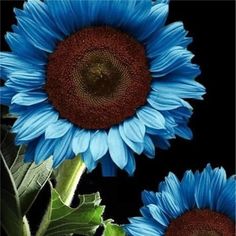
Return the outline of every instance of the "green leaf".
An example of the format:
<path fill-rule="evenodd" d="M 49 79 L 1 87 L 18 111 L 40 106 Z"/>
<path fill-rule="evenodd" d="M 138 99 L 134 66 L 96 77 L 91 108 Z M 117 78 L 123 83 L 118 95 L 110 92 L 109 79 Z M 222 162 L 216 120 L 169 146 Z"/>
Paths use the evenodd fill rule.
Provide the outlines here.
<path fill-rule="evenodd" d="M 24 163 L 23 158 L 25 150 L 24 146 L 15 146 L 14 142 L 15 136 L 9 131 L 10 127 L 6 126 L 2 126 L 1 129 L 2 142 L 1 143 L 1 150 L 5 161 L 12 175 L 14 183 L 18 192 L 19 202 L 20 202 L 21 212 L 22 216 L 25 215 L 30 208 L 39 193 L 50 176 L 52 171 L 52 162 L 51 158 L 39 165 L 35 165 L 34 163 Z"/>
<path fill-rule="evenodd" d="M 25 223 L 23 222 L 23 218 L 21 213 L 19 196 L 12 176 L 10 171 L 3 157 L 2 152 L 0 152 L 1 159 L 1 180 L 5 180 L 0 182 L 1 186 L 0 204 L 1 206 L 1 225 L 7 234 L 11 236 L 27 235 L 28 233 L 29 232 L 25 232 Z"/>
<path fill-rule="evenodd" d="M 5 125 L 2 125 L 1 128 L 1 150 L 4 157 L 5 161 L 10 169 L 11 165 L 12 166 L 17 156 L 17 155 L 19 148 L 20 147 L 15 146 L 14 142 L 15 138 L 13 134 L 11 133 L 10 132 L 10 127 Z"/>
<path fill-rule="evenodd" d="M 24 149 L 25 148 L 21 147 L 18 152 L 17 158 L 16 159 L 14 163 L 11 167 L 10 170 L 13 176 L 18 192 L 19 196 L 22 215 L 26 214 L 26 213 L 30 208 L 39 193 L 49 178 L 51 174 L 52 170 L 52 160 L 50 159 L 47 160 L 42 163 L 43 164 L 37 165 L 33 163 L 24 163 L 23 159 L 24 153 Z"/>
<path fill-rule="evenodd" d="M 40 236 L 42 235 L 47 236 L 52 236 L 65 235 L 69 234 L 74 233 L 82 235 L 94 235 L 97 229 L 102 223 L 102 215 L 104 211 L 104 206 L 100 206 L 101 199 L 99 193 L 84 195 L 79 195 L 80 203 L 77 208 L 72 208 L 64 204 L 61 198 L 56 190 L 52 189 L 51 195 L 52 193 L 50 204 L 47 212 L 43 222 L 42 223 L 43 227 L 40 227 L 40 231 L 35 235 Z"/>
<path fill-rule="evenodd" d="M 120 228 L 122 227 L 116 224 L 112 224 L 111 222 L 107 222 L 109 223 L 105 224 L 105 229 L 102 236 L 124 236 L 126 235 L 122 228 Z"/>

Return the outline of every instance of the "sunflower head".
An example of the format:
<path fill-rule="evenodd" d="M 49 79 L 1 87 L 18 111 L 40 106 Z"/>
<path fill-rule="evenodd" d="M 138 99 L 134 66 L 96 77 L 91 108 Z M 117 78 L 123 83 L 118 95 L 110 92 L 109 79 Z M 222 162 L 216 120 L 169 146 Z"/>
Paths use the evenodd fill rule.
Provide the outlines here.
<path fill-rule="evenodd" d="M 14 9 L 18 23 L 12 26 L 13 32 L 8 32 L 5 38 L 12 52 L 1 52 L 0 57 L 1 76 L 5 81 L 4 86 L 0 88 L 2 97 L 1 103 L 8 106 L 11 112 L 17 114 L 18 118 L 14 125 L 12 130 L 16 135 L 16 144 L 27 144 L 28 149 L 24 160 L 39 163 L 53 155 L 54 168 L 65 160 L 81 154 L 89 172 L 101 162 L 104 175 L 113 175 L 117 167 L 126 170 L 129 174 L 133 174 L 135 167 L 134 153 L 139 154 L 143 153 L 150 158 L 155 157 L 155 147 L 166 149 L 169 145 L 169 140 L 177 135 L 186 139 L 191 139 L 192 134 L 187 125 L 192 113 L 191 105 L 183 99 L 201 99 L 205 91 L 204 87 L 194 80 L 200 72 L 199 67 L 191 62 L 193 54 L 186 49 L 191 40 L 180 21 L 165 26 L 168 10 L 168 1 L 134 0 L 129 1 L 119 0 L 104 1 L 100 0 L 93 1 L 73 0 L 30 0 L 24 3 L 22 10 Z"/>
<path fill-rule="evenodd" d="M 159 191 L 155 193 L 146 191 L 142 193 L 143 206 L 141 210 L 142 217 L 129 218 L 130 223 L 124 227 L 128 235 L 135 236 L 147 235 L 164 236 L 162 235 L 171 236 L 233 236 L 235 231 L 236 193 L 236 179 L 234 175 L 227 179 L 225 171 L 222 167 L 213 169 L 209 165 L 201 172 L 197 171 L 194 173 L 191 171 L 186 171 L 181 181 L 171 172 L 159 186 Z"/>

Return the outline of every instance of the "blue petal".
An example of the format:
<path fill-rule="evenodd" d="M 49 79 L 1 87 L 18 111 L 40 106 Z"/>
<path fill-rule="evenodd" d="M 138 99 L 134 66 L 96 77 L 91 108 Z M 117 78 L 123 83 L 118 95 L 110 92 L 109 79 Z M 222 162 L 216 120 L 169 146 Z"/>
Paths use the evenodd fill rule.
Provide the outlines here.
<path fill-rule="evenodd" d="M 29 18 L 32 18 L 37 25 L 40 25 L 47 29 L 46 33 L 54 36 L 56 39 L 61 40 L 63 39 L 59 29 L 58 29 L 56 25 L 51 18 L 47 5 L 43 2 L 39 0 L 28 0 L 24 5 L 24 9 L 27 13 Z"/>
<path fill-rule="evenodd" d="M 35 47 L 49 53 L 52 53 L 54 50 L 56 46 L 56 38 L 49 34 L 45 35 L 45 33 L 43 32 L 48 31 L 43 27 L 41 26 L 39 30 L 38 26 L 35 23 L 35 22 L 28 18 L 22 17 L 17 17 L 17 18 L 19 25 L 22 29 L 27 37 L 28 41 L 32 43 Z"/>
<path fill-rule="evenodd" d="M 16 141 L 22 143 L 33 139 L 39 136 L 43 133 L 44 133 L 47 126 L 54 122 L 58 119 L 58 113 L 52 110 L 52 108 L 48 107 L 41 107 L 43 108 L 38 108 L 34 110 L 32 108 L 32 111 L 25 114 L 21 120 L 20 124 L 18 124 L 20 128 L 16 137 Z M 18 123 L 15 123 L 13 127 L 13 132 L 16 131 L 15 128 L 17 124 Z"/>
<path fill-rule="evenodd" d="M 137 118 L 135 117 L 130 118 L 132 119 L 128 119 L 123 122 L 123 126 L 124 134 L 131 140 L 135 142 L 143 142 L 144 137 L 145 133 L 145 127 L 143 123 Z"/>
<path fill-rule="evenodd" d="M 59 138 L 66 134 L 71 127 L 73 126 L 72 123 L 71 123 L 66 120 L 62 119 L 58 119 L 55 123 L 50 124 L 46 129 L 45 134 L 45 139 L 52 139 Z"/>
<path fill-rule="evenodd" d="M 195 193 L 194 195 L 197 208 L 206 208 L 210 207 L 210 191 L 211 187 L 209 174 L 208 174 L 206 169 L 204 169 L 204 170 L 201 174 L 198 182 L 196 183 L 195 188 Z"/>
<path fill-rule="evenodd" d="M 156 91 L 157 93 L 165 96 L 166 95 L 171 95 L 171 94 L 181 98 L 189 98 L 202 99 L 202 97 L 205 93 L 205 89 L 202 85 L 195 81 L 190 78 L 184 78 L 180 76 L 175 76 L 174 78 L 160 81 L 156 80 L 151 84 L 152 89 Z"/>
<path fill-rule="evenodd" d="M 116 165 L 120 168 L 123 169 L 127 164 L 128 160 L 127 147 L 120 135 L 119 130 L 117 126 L 113 126 L 115 127 L 110 128 L 108 135 L 108 141 L 109 151 L 111 158 Z"/>
<path fill-rule="evenodd" d="M 46 64 L 47 62 L 47 56 L 45 51 L 41 51 L 43 50 L 37 48 L 24 37 L 24 33 L 22 33 L 22 29 L 18 30 L 20 31 L 20 34 L 14 33 L 9 33 L 9 32 L 5 35 L 5 39 L 9 46 L 12 51 L 19 56 L 22 57 L 22 61 L 24 61 L 28 62 L 32 64 L 39 65 L 41 66 Z"/>
<path fill-rule="evenodd" d="M 179 212 L 182 214 L 186 209 L 185 206 L 186 204 L 184 200 L 182 195 L 180 183 L 178 179 L 174 174 L 170 172 L 168 176 L 166 177 L 164 182 L 162 182 L 162 185 L 160 185 L 159 191 L 162 192 L 164 191 L 169 193 L 172 197 L 176 201 L 179 208 Z"/>
<path fill-rule="evenodd" d="M 161 113 L 158 111 L 150 107 L 146 106 L 144 107 L 142 107 L 139 111 L 138 109 L 137 115 L 139 118 L 146 126 L 157 129 L 164 129 L 165 127 L 165 120 Z"/>
<path fill-rule="evenodd" d="M 6 76 L 7 76 L 11 73 L 19 70 L 22 71 L 22 68 L 32 71 L 43 71 L 42 67 L 38 65 L 34 65 L 22 60 L 22 58 L 10 52 L 9 53 L 5 52 L 0 52 L 0 70 Z"/>
<path fill-rule="evenodd" d="M 90 151 L 95 162 L 101 158 L 106 154 L 108 150 L 107 135 L 106 131 L 101 131 L 99 130 L 94 133 L 95 134 L 91 137 L 90 146 Z"/>
<path fill-rule="evenodd" d="M 88 149 L 90 141 L 91 133 L 90 131 L 82 129 L 82 130 L 77 129 L 74 134 L 74 136 L 72 142 L 72 149 L 76 156 L 78 153 L 82 153 L 84 152 Z"/>
<path fill-rule="evenodd" d="M 71 159 L 71 158 L 73 155 L 71 144 L 72 139 L 74 134 L 74 131 L 73 127 L 68 130 L 68 132 L 61 138 L 56 140 L 58 141 L 56 142 L 53 154 L 53 167 L 55 168 L 59 166 L 65 159 Z"/>
<path fill-rule="evenodd" d="M 141 197 L 142 195 L 142 201 L 144 205 L 155 204 L 156 204 L 156 195 L 155 193 L 151 191 L 145 191 L 147 190 L 143 191 Z"/>
<path fill-rule="evenodd" d="M 134 142 L 128 138 L 125 134 L 124 127 L 123 125 L 119 125 L 119 131 L 120 135 L 125 143 L 135 152 L 138 154 L 141 154 L 143 152 L 144 146 L 143 141 L 142 143 Z"/>
<path fill-rule="evenodd" d="M 224 187 L 221 192 L 219 197 L 217 201 L 216 208 L 217 211 L 224 213 L 230 217 L 231 219 L 235 221 L 236 217 L 235 215 L 236 205 L 235 199 L 236 197 L 236 178 L 235 176 L 231 176 L 227 181 Z"/>
<path fill-rule="evenodd" d="M 18 70 L 18 71 L 10 73 L 8 77 L 9 78 L 6 82 L 5 85 L 14 89 L 17 91 L 28 91 L 37 89 L 42 87 L 45 83 L 45 74 L 40 71 L 31 70 L 21 71 Z"/>
<path fill-rule="evenodd" d="M 23 93 L 24 92 L 18 93 L 13 97 L 11 102 L 12 104 L 16 104 L 20 105 L 29 106 L 40 103 L 44 101 L 48 98 L 46 93 L 44 92 L 35 91 L 31 92 L 27 92 Z"/>
<path fill-rule="evenodd" d="M 191 43 L 192 39 L 186 36 L 188 32 L 186 31 L 185 30 L 182 22 L 174 22 L 162 28 L 158 33 L 158 35 L 154 35 L 157 37 L 153 37 L 151 41 L 149 41 L 146 47 L 147 53 L 147 57 L 151 59 L 153 59 L 164 51 L 165 51 L 174 46 L 181 46 L 185 48 L 189 43 Z"/>
<path fill-rule="evenodd" d="M 156 147 L 157 147 L 164 150 L 168 150 L 170 147 L 170 142 L 164 138 L 160 136 L 151 136 L 151 138 Z"/>
<path fill-rule="evenodd" d="M 35 150 L 39 140 L 37 137 L 36 139 L 35 139 L 32 141 L 28 143 L 25 154 L 24 155 L 24 162 L 33 162 L 34 160 L 35 154 Z"/>
<path fill-rule="evenodd" d="M 53 153 L 55 146 L 55 140 L 45 140 L 42 136 L 38 143 L 35 150 L 35 156 L 34 160 L 37 165 L 42 163 L 42 162 L 50 157 Z"/>
<path fill-rule="evenodd" d="M 161 196 L 162 204 L 163 202 L 162 206 L 165 210 L 165 212 L 171 219 L 175 219 L 176 218 L 182 214 L 183 210 L 178 204 L 178 203 L 175 198 L 170 193 L 166 192 L 162 192 Z"/>
<path fill-rule="evenodd" d="M 210 195 L 211 199 L 210 203 L 211 205 L 211 209 L 214 210 L 216 206 L 216 204 L 220 194 L 222 193 L 222 189 L 223 189 L 225 185 L 227 180 L 226 173 L 224 169 L 225 168 L 215 168 L 213 172 L 211 178 L 211 192 L 210 190 L 211 197 Z"/>
<path fill-rule="evenodd" d="M 170 223 L 168 219 L 165 214 L 161 211 L 161 209 L 157 206 L 153 204 L 150 204 L 147 206 L 153 219 L 162 226 L 164 226 L 166 228 L 169 224 Z"/>
<path fill-rule="evenodd" d="M 162 111 L 175 109 L 182 106 L 192 109 L 192 108 L 189 103 L 178 97 L 177 95 L 169 93 L 159 93 L 156 91 L 151 91 L 148 96 L 147 100 L 149 103 L 154 109 Z"/>
<path fill-rule="evenodd" d="M 145 135 L 144 140 L 144 151 L 143 151 L 146 156 L 152 159 L 155 158 L 155 147 L 153 142 L 151 138 L 147 135 Z"/>
<path fill-rule="evenodd" d="M 128 151 L 128 160 L 127 164 L 124 168 L 128 173 L 131 177 L 133 175 L 136 168 L 136 164 L 134 156 L 134 154 L 129 148 Z"/>
<path fill-rule="evenodd" d="M 190 140 L 194 137 L 193 136 L 191 129 L 185 125 L 177 125 L 179 126 L 175 127 L 175 133 L 179 136 L 185 139 Z"/>
<path fill-rule="evenodd" d="M 91 153 L 89 149 L 87 151 L 82 154 L 82 158 L 89 172 L 91 172 L 95 167 L 96 169 L 97 164 L 98 163 L 94 161 Z"/>
<path fill-rule="evenodd" d="M 82 17 L 78 14 L 80 13 L 82 16 L 82 12 L 78 12 L 77 11 L 77 16 L 75 13 L 73 7 L 72 1 L 56 0 L 47 0 L 46 3 L 55 23 L 56 24 L 58 29 L 60 29 L 63 34 L 67 36 L 71 34 L 75 31 L 76 27 L 75 22 L 76 22 L 75 19 L 77 17 L 79 18 Z M 69 15 L 70 17 L 67 16 Z"/>
<path fill-rule="evenodd" d="M 197 66 L 193 64 L 191 64 L 191 60 L 193 56 L 193 54 L 185 49 L 179 46 L 175 46 L 164 52 L 159 56 L 157 56 L 152 62 L 151 60 L 150 70 L 154 78 L 155 77 L 159 77 L 164 76 L 172 72 L 185 66 L 188 66 L 190 71 L 192 69 L 191 68 Z"/>
<path fill-rule="evenodd" d="M 147 16 L 145 21 L 140 25 L 140 29 L 137 29 L 138 32 L 134 34 L 139 41 L 143 41 L 146 40 L 155 32 L 159 31 L 160 27 L 162 27 L 164 24 L 166 20 L 168 13 L 168 5 L 166 4 L 158 4 L 152 7 L 150 12 Z"/>
<path fill-rule="evenodd" d="M 111 177 L 116 176 L 117 168 L 117 167 L 113 162 L 111 159 L 110 155 L 108 154 L 107 154 L 101 159 L 102 175 L 106 177 Z"/>
<path fill-rule="evenodd" d="M 7 87 L 7 86 L 4 86 L 0 87 L 0 92 L 1 96 L 0 103 L 4 105 L 9 105 L 11 104 L 11 100 L 12 98 L 16 93 L 17 92 L 12 89 Z"/>
<path fill-rule="evenodd" d="M 143 235 L 152 236 L 162 236 L 164 232 L 163 232 L 162 228 L 158 227 L 154 221 L 150 219 L 148 219 L 141 217 L 132 217 L 134 218 L 129 218 L 129 220 L 131 224 L 125 226 L 125 228 L 124 228 L 128 234 L 129 236 L 129 234 L 133 236 L 145 236 Z"/>
<path fill-rule="evenodd" d="M 192 171 L 186 171 L 182 180 L 181 183 L 182 194 L 184 199 L 185 207 L 189 210 L 193 208 L 195 203 L 194 197 L 195 179 L 193 174 Z"/>

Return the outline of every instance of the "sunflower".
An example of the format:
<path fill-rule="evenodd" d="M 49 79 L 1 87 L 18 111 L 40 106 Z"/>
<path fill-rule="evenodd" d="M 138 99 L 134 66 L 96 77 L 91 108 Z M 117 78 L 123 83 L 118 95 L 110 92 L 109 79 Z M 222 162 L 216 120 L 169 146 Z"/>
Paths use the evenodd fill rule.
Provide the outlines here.
<path fill-rule="evenodd" d="M 180 182 L 177 177 L 171 172 L 160 185 L 158 193 L 145 191 L 142 194 L 143 206 L 141 210 L 142 217 L 129 218 L 130 223 L 124 227 L 128 234 L 134 236 L 144 236 L 142 235 L 152 236 L 234 236 L 235 229 L 236 195 L 236 179 L 234 175 L 227 179 L 225 171 L 222 167 L 213 169 L 209 164 L 201 173 L 197 170 L 194 174 L 191 170 L 185 172 L 183 179 Z"/>
<path fill-rule="evenodd" d="M 113 175 L 117 166 L 130 174 L 134 174 L 135 166 L 134 152 L 138 154 L 144 153 L 149 158 L 155 157 L 155 147 L 169 148 L 169 140 L 177 135 L 188 140 L 193 136 L 187 124 L 193 110 L 188 102 L 182 99 L 201 99 L 205 91 L 204 87 L 194 80 L 200 72 L 199 67 L 191 62 L 193 54 L 186 49 L 191 40 L 180 21 L 165 26 L 168 10 L 168 1 L 134 0 L 90 0 L 86 1 L 80 0 L 29 0 L 23 4 L 23 10 L 14 9 L 18 25 L 12 25 L 13 32 L 9 32 L 4 36 L 12 52 L 1 52 L 0 57 L 1 77 L 6 81 L 1 90 L 2 99 L 1 103 L 10 107 L 10 112 L 19 115 L 12 129 L 16 135 L 16 145 L 27 144 L 26 161 L 41 162 L 53 155 L 54 168 L 58 166 L 66 159 L 72 158 L 80 153 L 89 171 L 93 170 L 101 162 L 104 175 Z"/>

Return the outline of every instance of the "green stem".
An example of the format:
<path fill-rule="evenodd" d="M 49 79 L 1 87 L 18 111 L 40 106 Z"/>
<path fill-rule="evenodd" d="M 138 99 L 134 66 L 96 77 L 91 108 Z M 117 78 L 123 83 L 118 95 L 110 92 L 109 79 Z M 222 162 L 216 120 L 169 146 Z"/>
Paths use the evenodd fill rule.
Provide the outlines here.
<path fill-rule="evenodd" d="M 74 158 L 75 159 L 64 161 L 64 162 L 58 169 L 56 175 L 56 184 L 55 189 L 59 194 L 62 200 L 65 204 L 65 205 L 70 206 L 71 203 L 78 184 L 82 175 L 84 172 L 86 168 L 80 156 L 78 156 Z M 43 236 L 45 233 L 47 229 L 51 216 L 51 202 L 50 202 L 44 215 L 38 230 L 36 234 L 36 236 Z"/>
<path fill-rule="evenodd" d="M 27 218 L 24 216 L 23 219 L 23 236 L 31 236 L 30 228 L 28 222 Z"/>
<path fill-rule="evenodd" d="M 59 194 L 62 200 L 65 204 L 69 206 L 70 205 L 74 195 L 75 191 L 80 179 L 86 168 L 85 165 L 79 156 L 77 156 L 77 157 L 71 160 L 65 161 L 59 168 L 58 173 L 56 178 L 57 182 L 55 188 Z"/>

